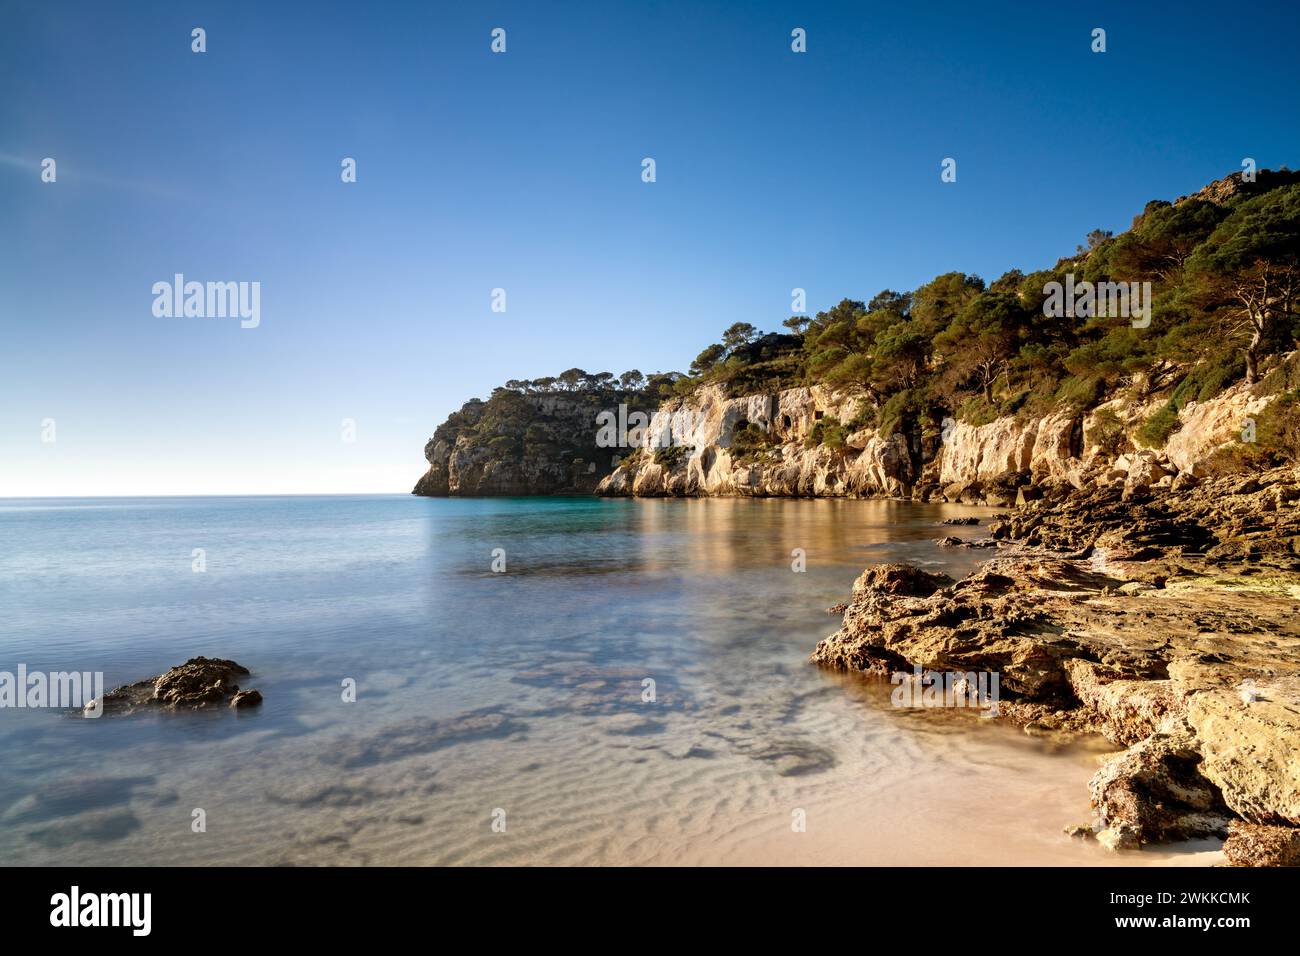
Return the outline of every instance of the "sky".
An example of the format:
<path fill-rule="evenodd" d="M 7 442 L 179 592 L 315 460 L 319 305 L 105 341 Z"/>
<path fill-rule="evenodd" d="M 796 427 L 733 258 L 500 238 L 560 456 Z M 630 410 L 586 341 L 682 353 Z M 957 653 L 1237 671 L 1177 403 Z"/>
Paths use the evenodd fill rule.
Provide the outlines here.
<path fill-rule="evenodd" d="M 775 330 L 790 313 L 792 288 L 805 288 L 809 313 L 888 288 L 907 290 L 952 269 L 986 277 L 1051 265 L 1097 227 L 1121 232 L 1151 198 L 1175 199 L 1256 159 L 1259 167 L 1300 166 L 1300 61 L 1293 55 L 1300 14 L 1293 2 L 1228 9 L 1219 4 L 557 2 L 553 3 L 0 2 L 0 496 L 270 494 L 408 491 L 424 470 L 423 443 L 448 413 L 505 381 L 564 371 L 680 370 L 736 320 Z M 153 285 L 179 273 L 188 280 L 260 282 L 260 325 L 244 329 L 237 318 L 155 316 Z M 356 159 L 356 183 L 341 182 L 343 158 Z M 956 182 L 940 181 L 943 159 L 956 159 Z M 206 53 L 191 51 L 193 28 L 206 30 Z M 793 29 L 805 29 L 807 53 L 791 51 Z M 56 182 L 42 182 L 42 159 L 55 159 Z M 1106 52 L 1091 52 L 1095 27 L 1106 30 Z M 506 52 L 491 51 L 493 29 L 505 29 Z M 492 311 L 493 289 L 506 290 L 506 311 Z M 642 182 L 644 158 L 654 158 L 656 182 Z"/>

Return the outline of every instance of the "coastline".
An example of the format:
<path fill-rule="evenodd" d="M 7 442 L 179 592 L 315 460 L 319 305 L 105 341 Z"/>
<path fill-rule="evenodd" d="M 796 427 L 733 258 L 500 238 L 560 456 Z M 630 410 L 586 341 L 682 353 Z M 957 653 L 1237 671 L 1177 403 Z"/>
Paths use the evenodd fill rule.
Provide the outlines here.
<path fill-rule="evenodd" d="M 1095 819 L 1071 831 L 1115 851 L 1206 837 L 1228 837 L 1223 853 L 1234 866 L 1300 864 L 1300 624 L 1295 613 L 1300 577 L 1295 547 L 1300 535 L 1300 471 L 1281 467 L 1256 478 L 1219 480 L 1161 495 L 1126 495 L 1117 487 L 1080 491 L 1059 489 L 993 523 L 990 530 L 1001 552 L 960 582 L 907 565 L 875 565 L 858 578 L 838 631 L 821 642 L 809 659 L 823 667 L 883 674 L 918 667 L 935 671 L 998 671 L 1002 679 L 1002 714 L 1036 736 L 1099 733 L 1121 750 L 1103 763 L 1089 785 Z"/>

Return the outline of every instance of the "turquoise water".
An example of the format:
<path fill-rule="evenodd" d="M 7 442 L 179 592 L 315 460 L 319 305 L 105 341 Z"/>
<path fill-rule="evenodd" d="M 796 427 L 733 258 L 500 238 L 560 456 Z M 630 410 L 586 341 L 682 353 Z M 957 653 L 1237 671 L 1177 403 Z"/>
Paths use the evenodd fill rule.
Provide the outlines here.
<path fill-rule="evenodd" d="M 51 710 L 0 710 L 0 856 L 12 863 L 473 863 L 926 862 L 909 835 L 936 839 L 936 862 L 975 862 L 995 851 L 1028 862 L 1100 862 L 1058 831 L 1086 817 L 1090 754 L 1053 752 L 1012 730 L 960 716 L 893 712 L 886 687 L 807 666 L 808 652 L 838 623 L 823 608 L 846 598 L 853 580 L 868 563 L 906 559 L 963 574 L 986 555 L 932 545 L 943 532 L 978 536 L 980 528 L 938 529 L 938 518 L 975 509 L 866 501 L 511 499 L 434 500 L 402 496 L 0 500 L 0 669 L 103 671 L 109 687 L 156 674 L 195 655 L 230 657 L 249 667 L 266 703 L 258 710 L 81 719 Z M 986 831 L 970 824 L 971 814 L 1001 818 Z M 803 834 L 789 826 L 796 808 L 811 821 Z M 807 572 L 790 569 L 796 547 L 806 551 Z M 357 701 L 344 702 L 341 684 L 355 679 Z M 505 573 L 491 570 L 497 548 L 505 550 Z M 193 571 L 194 549 L 203 549 L 206 571 Z M 642 700 L 645 679 L 654 680 L 655 701 Z M 1002 809 L 1024 801 L 1013 824 Z"/>

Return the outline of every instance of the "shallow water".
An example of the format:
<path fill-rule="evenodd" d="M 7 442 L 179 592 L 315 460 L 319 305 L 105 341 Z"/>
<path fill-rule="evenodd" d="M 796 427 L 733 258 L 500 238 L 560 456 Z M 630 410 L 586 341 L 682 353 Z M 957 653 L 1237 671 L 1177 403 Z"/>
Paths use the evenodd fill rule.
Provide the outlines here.
<path fill-rule="evenodd" d="M 823 609 L 847 598 L 852 581 L 868 563 L 904 560 L 963 574 L 989 553 L 934 547 L 940 535 L 979 536 L 981 528 L 937 528 L 938 518 L 981 509 L 875 501 L 506 499 L 423 499 L 406 496 L 0 501 L 0 670 L 102 670 L 109 686 L 143 678 L 198 654 L 233 658 L 249 667 L 266 703 L 256 710 L 81 720 L 56 711 L 0 709 L 0 859 L 19 864 L 452 864 L 469 863 L 1200 864 L 1218 859 L 1213 844 L 1115 857 L 1064 836 L 1062 826 L 1088 820 L 1087 783 L 1099 750 L 1057 747 L 970 712 L 894 709 L 882 681 L 825 672 L 805 663 L 812 647 L 838 624 Z M 356 702 L 342 700 L 343 679 L 356 680 Z M 807 572 L 790 569 L 796 548 L 806 552 Z M 505 573 L 490 570 L 496 548 L 505 549 Z M 202 548 L 207 570 L 193 571 L 193 550 Z M 195 810 L 203 810 L 207 832 L 193 832 Z M 642 700 L 645 679 L 654 680 L 655 701 Z M 806 832 L 791 828 L 801 810 Z"/>

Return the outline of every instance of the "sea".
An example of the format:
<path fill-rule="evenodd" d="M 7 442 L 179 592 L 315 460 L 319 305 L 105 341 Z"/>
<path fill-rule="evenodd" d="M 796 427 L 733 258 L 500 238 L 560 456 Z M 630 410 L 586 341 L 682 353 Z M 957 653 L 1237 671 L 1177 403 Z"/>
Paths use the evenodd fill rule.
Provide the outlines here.
<path fill-rule="evenodd" d="M 155 675 L 196 655 L 233 659 L 252 671 L 239 685 L 262 692 L 260 707 L 83 718 L 75 709 L 0 707 L 0 862 L 11 865 L 1201 865 L 1221 859 L 1214 842 L 1114 855 L 1063 830 L 1091 820 L 1087 782 L 1111 744 L 1038 738 L 973 709 L 893 707 L 887 679 L 826 671 L 807 662 L 815 644 L 839 626 L 827 607 L 848 600 L 854 579 L 870 564 L 903 561 L 960 576 L 992 552 L 935 545 L 942 535 L 984 536 L 984 527 L 940 527 L 942 517 L 991 514 L 988 509 L 879 500 L 510 498 L 450 499 L 375 496 L 0 499 L 0 672 L 101 672 L 109 688 Z"/>

